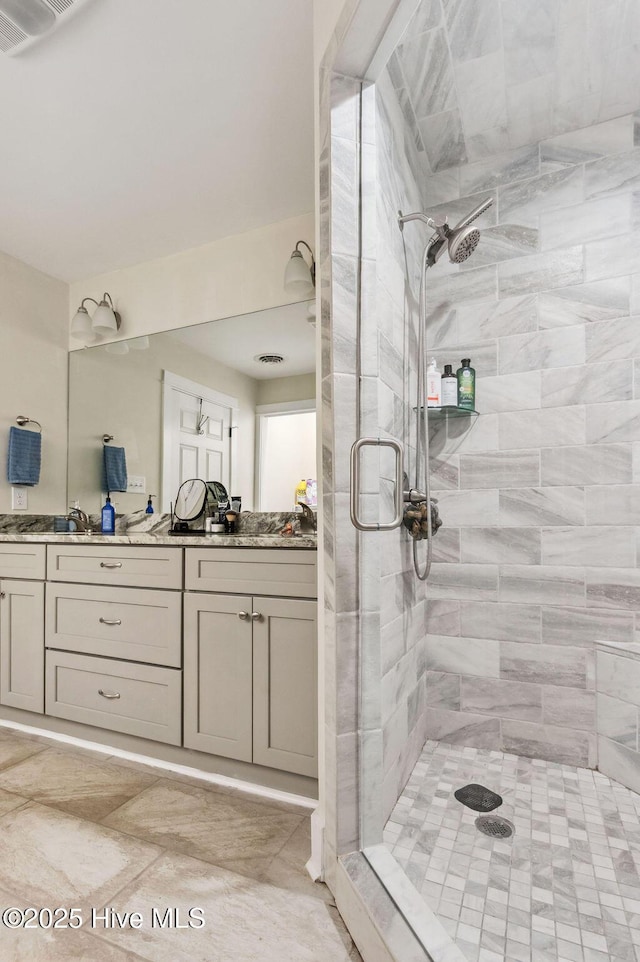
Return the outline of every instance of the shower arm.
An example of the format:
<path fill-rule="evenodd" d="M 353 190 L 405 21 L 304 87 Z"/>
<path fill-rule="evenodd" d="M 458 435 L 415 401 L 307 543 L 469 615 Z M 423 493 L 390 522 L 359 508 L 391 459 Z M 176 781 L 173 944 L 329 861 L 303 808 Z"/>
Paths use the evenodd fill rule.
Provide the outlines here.
<path fill-rule="evenodd" d="M 415 212 L 404 216 L 401 211 L 398 211 L 398 222 L 401 232 L 405 224 L 411 221 L 418 220 L 425 224 L 430 228 L 435 231 L 438 236 L 444 239 L 448 236 L 449 230 L 446 216 L 443 218 L 435 219 L 422 212 Z"/>

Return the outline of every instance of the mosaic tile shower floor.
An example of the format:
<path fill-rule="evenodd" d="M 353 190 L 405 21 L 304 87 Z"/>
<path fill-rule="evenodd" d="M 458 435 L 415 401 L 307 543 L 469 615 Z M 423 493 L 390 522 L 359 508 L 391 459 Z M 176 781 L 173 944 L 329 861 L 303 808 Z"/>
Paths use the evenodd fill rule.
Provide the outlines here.
<path fill-rule="evenodd" d="M 594 771 L 497 752 L 428 742 L 385 828 L 385 842 L 469 962 L 640 962 L 640 796 Z M 475 781 L 502 795 L 504 804 L 493 812 L 513 821 L 516 834 L 506 841 L 480 835 L 474 824 L 477 814 L 454 799 L 454 790 Z"/>

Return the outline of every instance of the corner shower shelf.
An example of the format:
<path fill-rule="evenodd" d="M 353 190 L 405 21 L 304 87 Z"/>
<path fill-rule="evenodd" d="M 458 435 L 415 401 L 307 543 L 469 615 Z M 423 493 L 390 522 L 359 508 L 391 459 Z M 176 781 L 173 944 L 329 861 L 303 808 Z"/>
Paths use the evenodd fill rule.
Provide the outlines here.
<path fill-rule="evenodd" d="M 471 410 L 456 406 L 445 406 L 441 407 L 428 407 L 428 414 L 430 419 L 444 420 L 452 418 L 467 417 L 476 417 L 480 414 L 475 410 Z M 424 407 L 421 406 L 420 411 L 424 411 Z"/>

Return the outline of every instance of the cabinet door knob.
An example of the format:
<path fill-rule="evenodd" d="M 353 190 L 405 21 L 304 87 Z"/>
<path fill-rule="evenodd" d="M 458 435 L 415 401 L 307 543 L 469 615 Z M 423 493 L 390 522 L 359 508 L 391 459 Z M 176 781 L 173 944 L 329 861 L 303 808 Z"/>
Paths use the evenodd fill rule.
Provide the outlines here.
<path fill-rule="evenodd" d="M 262 617 L 261 613 L 253 611 L 250 616 L 252 621 L 256 621 L 261 619 Z"/>
<path fill-rule="evenodd" d="M 6 593 L 4 591 L 0 591 L 0 599 L 4 599 L 6 597 Z"/>
<path fill-rule="evenodd" d="M 104 562 L 100 562 L 100 567 L 109 569 L 122 568 L 122 562 L 106 562 L 102 561 Z"/>
<path fill-rule="evenodd" d="M 117 692 L 113 692 L 102 690 L 104 689 L 99 689 L 98 692 L 101 696 L 111 700 L 116 699 L 120 699 L 121 695 Z"/>
<path fill-rule="evenodd" d="M 120 619 L 106 619 L 100 616 L 99 623 L 109 626 L 118 626 L 122 623 Z"/>
<path fill-rule="evenodd" d="M 240 611 L 238 614 L 239 619 L 243 620 L 247 620 L 249 616 L 248 612 L 244 611 Z"/>

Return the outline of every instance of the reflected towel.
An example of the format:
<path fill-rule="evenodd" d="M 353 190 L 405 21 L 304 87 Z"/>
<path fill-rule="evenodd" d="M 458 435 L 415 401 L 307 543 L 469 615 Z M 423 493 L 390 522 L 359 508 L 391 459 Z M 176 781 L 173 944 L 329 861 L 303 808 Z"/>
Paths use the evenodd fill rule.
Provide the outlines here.
<path fill-rule="evenodd" d="M 7 476 L 10 484 L 33 486 L 39 484 L 41 461 L 41 443 L 42 439 L 40 433 L 11 426 L 9 436 Z"/>
<path fill-rule="evenodd" d="M 125 450 L 123 447 L 114 447 L 105 444 L 103 448 L 104 458 L 103 492 L 126 492 L 128 483 Z"/>

